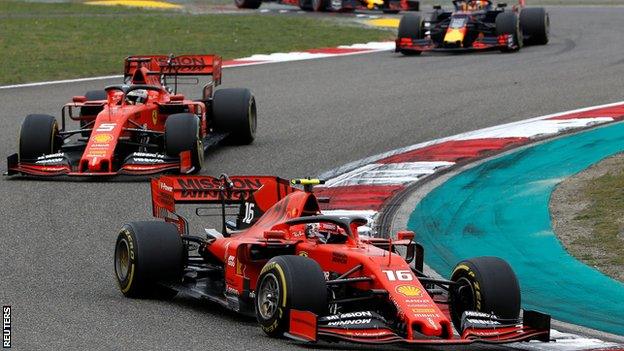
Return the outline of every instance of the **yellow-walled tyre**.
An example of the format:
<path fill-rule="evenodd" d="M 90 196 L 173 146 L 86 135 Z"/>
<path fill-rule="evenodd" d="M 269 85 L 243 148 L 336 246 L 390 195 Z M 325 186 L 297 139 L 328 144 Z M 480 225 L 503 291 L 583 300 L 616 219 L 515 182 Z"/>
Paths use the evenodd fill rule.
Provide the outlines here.
<path fill-rule="evenodd" d="M 126 297 L 139 298 L 173 298 L 176 294 L 175 290 L 170 289 L 167 284 L 179 282 L 182 276 L 183 266 L 183 243 L 175 225 L 166 222 L 146 221 L 144 222 L 132 222 L 124 225 L 120 231 L 115 245 L 114 262 L 114 271 L 120 290 Z"/>
<path fill-rule="evenodd" d="M 457 331 L 461 334 L 461 316 L 466 311 L 474 311 L 495 314 L 498 318 L 507 319 L 518 319 L 520 311 L 521 297 L 519 284 L 515 274 L 507 262 L 497 257 L 478 257 L 462 261 L 456 265 L 451 275 L 451 281 L 457 282 L 458 286 L 452 286 L 449 292 L 449 310 L 452 321 Z"/>
<path fill-rule="evenodd" d="M 309 258 L 300 256 L 287 255 L 274 257 L 264 266 L 258 279 L 255 298 L 256 317 L 261 327 L 266 334 L 272 337 L 281 337 L 289 328 L 290 309 L 313 312 L 318 315 L 323 315 L 327 309 L 327 290 L 324 275 L 318 263 Z"/>

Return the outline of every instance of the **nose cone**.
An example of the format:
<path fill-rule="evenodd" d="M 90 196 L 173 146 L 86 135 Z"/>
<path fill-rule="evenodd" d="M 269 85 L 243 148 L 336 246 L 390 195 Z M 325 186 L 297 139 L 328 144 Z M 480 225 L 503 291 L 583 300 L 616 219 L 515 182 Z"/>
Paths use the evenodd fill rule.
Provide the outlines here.
<path fill-rule="evenodd" d="M 464 31 L 457 29 L 449 28 L 446 33 L 444 39 L 444 44 L 449 45 L 455 45 L 460 46 L 463 41 L 464 37 Z"/>

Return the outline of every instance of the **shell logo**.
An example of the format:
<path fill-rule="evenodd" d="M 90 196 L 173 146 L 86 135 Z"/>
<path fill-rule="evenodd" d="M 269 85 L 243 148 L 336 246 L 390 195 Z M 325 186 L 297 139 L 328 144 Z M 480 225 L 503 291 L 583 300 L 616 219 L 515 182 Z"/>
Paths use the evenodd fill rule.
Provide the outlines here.
<path fill-rule="evenodd" d="M 396 292 L 401 294 L 407 297 L 415 297 L 422 296 L 422 290 L 419 288 L 415 286 L 411 285 L 400 285 L 395 288 Z"/>
<path fill-rule="evenodd" d="M 113 136 L 110 134 L 98 134 L 92 137 L 95 142 L 101 143 L 105 143 L 109 142 L 113 140 Z"/>

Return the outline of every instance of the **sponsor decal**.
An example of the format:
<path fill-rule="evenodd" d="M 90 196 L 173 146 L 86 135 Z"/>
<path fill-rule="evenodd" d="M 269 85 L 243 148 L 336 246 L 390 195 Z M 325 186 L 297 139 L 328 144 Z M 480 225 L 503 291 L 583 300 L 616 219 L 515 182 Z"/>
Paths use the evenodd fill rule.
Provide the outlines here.
<path fill-rule="evenodd" d="M 156 110 L 153 110 L 152 113 L 152 121 L 154 125 L 156 125 L 158 121 L 158 114 Z"/>
<path fill-rule="evenodd" d="M 11 348 L 11 306 L 9 305 L 4 305 L 3 308 L 3 348 Z"/>
<path fill-rule="evenodd" d="M 227 265 L 231 267 L 235 267 L 235 257 L 231 255 L 229 255 L 227 261 Z"/>
<path fill-rule="evenodd" d="M 501 323 L 497 321 L 493 320 L 487 320 L 479 319 L 467 318 L 466 321 L 467 323 L 483 325 L 500 325 Z"/>
<path fill-rule="evenodd" d="M 63 153 L 57 153 L 53 154 L 50 154 L 37 157 L 37 160 L 40 160 L 52 158 L 60 158 L 65 157 L 65 154 Z"/>
<path fill-rule="evenodd" d="M 407 297 L 418 297 L 423 295 L 422 289 L 421 289 L 413 285 L 398 285 L 395 289 L 396 292 L 401 294 Z"/>
<path fill-rule="evenodd" d="M 372 319 L 356 319 L 354 320 L 342 320 L 329 322 L 327 325 L 330 326 L 336 326 L 355 325 L 359 325 L 371 323 Z"/>
<path fill-rule="evenodd" d="M 497 319 L 498 318 L 495 314 L 491 314 L 483 312 L 473 311 L 465 311 L 464 313 L 464 317 L 486 318 L 490 319 L 491 318 Z"/>
<path fill-rule="evenodd" d="M 104 133 L 100 133 L 102 134 L 97 134 L 93 136 L 93 140 L 98 143 L 106 143 L 111 141 L 114 139 L 112 135 L 110 134 Z M 108 146 L 109 145 L 105 146 L 108 147 Z"/>
<path fill-rule="evenodd" d="M 164 159 L 166 155 L 154 153 L 136 152 L 135 152 L 131 155 L 134 157 L 142 157 L 157 158 Z"/>
<path fill-rule="evenodd" d="M 54 158 L 50 159 L 46 159 L 38 160 L 34 163 L 39 164 L 52 164 L 57 163 L 64 162 L 65 159 L 63 158 Z"/>
<path fill-rule="evenodd" d="M 327 321 L 339 320 L 343 319 L 354 318 L 369 317 L 373 318 L 373 315 L 371 311 L 357 311 L 359 312 L 355 312 L 340 314 L 327 316 L 322 318 L 323 319 Z"/>
<path fill-rule="evenodd" d="M 136 163 L 150 164 L 155 163 L 164 163 L 166 162 L 162 159 L 152 158 L 144 158 L 134 157 L 132 160 Z"/>
<path fill-rule="evenodd" d="M 226 289 L 226 293 L 236 295 L 236 296 L 240 295 L 239 291 L 234 288 L 230 286 L 227 286 Z"/>
<path fill-rule="evenodd" d="M 89 149 L 88 154 L 85 156 L 90 157 L 101 157 L 106 155 L 107 151 L 108 150 L 93 150 Z"/>
<path fill-rule="evenodd" d="M 158 184 L 160 189 L 165 191 L 172 192 L 173 192 L 173 187 L 168 185 L 165 183 L 161 181 Z"/>
<path fill-rule="evenodd" d="M 348 258 L 346 254 L 337 252 L 333 252 L 332 255 L 332 262 L 343 264 L 346 264 Z"/>
<path fill-rule="evenodd" d="M 440 315 L 436 313 L 416 313 L 412 316 L 419 318 L 440 318 Z"/>
<path fill-rule="evenodd" d="M 219 179 L 215 178 L 188 179 L 180 178 L 176 180 L 182 191 L 181 193 L 181 197 L 195 199 L 219 197 L 220 192 L 220 187 L 221 183 Z M 262 187 L 262 183 L 260 179 L 247 178 L 243 179 L 236 179 L 232 179 L 233 186 L 230 197 L 233 200 L 243 200 L 245 195 L 249 192 L 257 190 Z"/>
<path fill-rule="evenodd" d="M 108 149 L 110 145 L 111 144 L 105 143 L 94 143 L 90 146 L 90 150 L 93 149 Z"/>
<path fill-rule="evenodd" d="M 411 309 L 413 313 L 434 313 L 437 311 L 433 308 L 413 308 Z"/>
<path fill-rule="evenodd" d="M 163 70 L 163 72 L 171 71 L 180 73 L 187 72 L 203 72 L 209 65 L 205 62 L 204 57 L 198 56 L 182 56 L 178 57 L 171 58 L 167 57 L 162 57 L 156 58 L 158 64 Z M 170 64 L 173 66 L 169 70 Z"/>

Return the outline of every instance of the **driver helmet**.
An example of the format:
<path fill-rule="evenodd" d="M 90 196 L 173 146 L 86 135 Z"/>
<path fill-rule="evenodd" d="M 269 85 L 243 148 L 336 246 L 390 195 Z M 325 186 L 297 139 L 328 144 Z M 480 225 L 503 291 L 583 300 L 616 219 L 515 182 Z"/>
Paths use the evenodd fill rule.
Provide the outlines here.
<path fill-rule="evenodd" d="M 486 9 L 488 4 L 487 0 L 469 0 L 467 6 L 469 11 L 476 11 Z"/>
<path fill-rule="evenodd" d="M 133 105 L 140 104 L 144 104 L 147 100 L 148 95 L 147 90 L 143 89 L 137 89 L 131 91 L 127 93 L 125 99 L 127 104 Z"/>
<path fill-rule="evenodd" d="M 306 236 L 309 238 L 316 238 L 323 243 L 327 243 L 330 237 L 338 235 L 346 235 L 345 231 L 337 225 L 332 223 L 321 222 L 319 223 L 314 223 L 306 225 Z"/>

